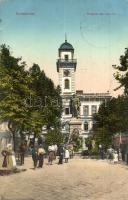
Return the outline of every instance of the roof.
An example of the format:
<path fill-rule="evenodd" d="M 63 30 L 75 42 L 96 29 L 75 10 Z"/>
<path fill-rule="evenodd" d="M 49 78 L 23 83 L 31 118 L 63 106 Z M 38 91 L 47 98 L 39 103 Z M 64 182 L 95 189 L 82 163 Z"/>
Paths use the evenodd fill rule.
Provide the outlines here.
<path fill-rule="evenodd" d="M 68 43 L 66 39 L 65 42 L 62 44 L 61 45 L 59 49 L 60 50 L 70 50 L 74 51 L 74 50 L 73 46 L 69 43 Z"/>

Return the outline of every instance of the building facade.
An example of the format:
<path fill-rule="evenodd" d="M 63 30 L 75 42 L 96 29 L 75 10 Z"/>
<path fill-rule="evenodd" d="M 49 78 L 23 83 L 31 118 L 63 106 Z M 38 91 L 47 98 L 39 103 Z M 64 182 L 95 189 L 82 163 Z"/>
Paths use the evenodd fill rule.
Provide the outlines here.
<path fill-rule="evenodd" d="M 71 134 L 75 131 L 74 130 L 78 132 L 79 136 L 83 138 L 87 138 L 93 131 L 95 126 L 95 122 L 93 120 L 93 114 L 97 113 L 100 105 L 103 102 L 105 102 L 111 98 L 110 94 L 108 93 L 85 93 L 81 90 L 75 90 L 75 76 L 77 64 L 77 60 L 74 57 L 74 49 L 72 45 L 65 40 L 65 41 L 60 47 L 58 50 L 58 57 L 56 65 L 57 65 L 57 70 L 59 78 L 59 84 L 61 88 L 61 93 L 63 106 L 62 121 L 63 126 L 62 131 L 65 134 Z"/>

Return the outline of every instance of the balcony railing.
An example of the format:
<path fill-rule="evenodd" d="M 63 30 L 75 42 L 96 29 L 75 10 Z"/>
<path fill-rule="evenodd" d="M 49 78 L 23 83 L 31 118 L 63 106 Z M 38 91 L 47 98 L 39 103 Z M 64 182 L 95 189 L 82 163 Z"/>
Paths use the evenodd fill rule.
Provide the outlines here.
<path fill-rule="evenodd" d="M 57 71 L 59 71 L 59 68 L 63 67 L 67 67 L 68 68 L 69 67 L 77 69 L 76 68 L 77 60 L 75 59 L 67 59 L 69 60 L 62 59 L 58 59 L 57 62 Z"/>

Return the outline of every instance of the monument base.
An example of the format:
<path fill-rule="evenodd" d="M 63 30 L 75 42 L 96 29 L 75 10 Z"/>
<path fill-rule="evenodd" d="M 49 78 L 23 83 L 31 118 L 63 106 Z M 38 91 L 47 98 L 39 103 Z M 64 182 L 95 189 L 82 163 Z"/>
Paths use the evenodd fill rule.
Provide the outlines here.
<path fill-rule="evenodd" d="M 81 130 L 82 120 L 79 118 L 72 118 L 69 123 L 70 127 L 70 134 L 72 134 L 74 130 L 78 131 L 79 136 L 81 134 Z"/>

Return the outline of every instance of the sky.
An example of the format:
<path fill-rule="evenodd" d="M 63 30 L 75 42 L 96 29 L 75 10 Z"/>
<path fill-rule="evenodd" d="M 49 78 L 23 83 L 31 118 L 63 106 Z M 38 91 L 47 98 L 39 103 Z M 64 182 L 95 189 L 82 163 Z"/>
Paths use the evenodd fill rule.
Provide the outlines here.
<path fill-rule="evenodd" d="M 24 2 L 20 0 L 0 0 L 0 44 L 4 43 L 10 46 L 14 56 L 20 57 L 22 56 L 23 61 L 26 61 L 28 68 L 32 66 L 33 63 L 37 63 L 54 82 L 57 86 L 58 82 L 58 74 L 56 68 L 56 61 L 58 57 L 58 49 L 65 40 L 65 33 L 66 33 L 68 42 L 72 44 L 75 50 L 75 58 L 77 59 L 76 82 L 76 90 L 84 90 L 84 92 L 105 92 L 109 91 L 114 96 L 120 93 L 121 91 L 114 92 L 113 89 L 117 87 L 117 83 L 114 79 L 113 74 L 115 71 L 112 67 L 113 64 L 119 64 L 120 55 L 124 54 L 125 48 L 128 47 L 128 0 L 25 0 Z"/>

